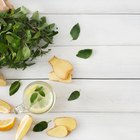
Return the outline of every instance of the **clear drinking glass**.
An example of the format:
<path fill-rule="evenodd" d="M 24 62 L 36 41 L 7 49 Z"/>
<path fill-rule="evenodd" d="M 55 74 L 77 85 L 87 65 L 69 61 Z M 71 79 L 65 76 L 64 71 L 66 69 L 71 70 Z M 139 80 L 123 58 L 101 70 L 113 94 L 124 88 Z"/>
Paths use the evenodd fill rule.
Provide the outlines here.
<path fill-rule="evenodd" d="M 19 105 L 16 107 L 15 107 L 14 111 L 16 114 L 24 112 L 29 112 L 37 114 L 39 114 L 43 113 L 48 112 L 52 109 L 54 105 L 56 100 L 56 96 L 52 88 L 48 83 L 41 81 L 37 81 L 30 83 L 25 89 L 23 95 L 23 103 Z"/>

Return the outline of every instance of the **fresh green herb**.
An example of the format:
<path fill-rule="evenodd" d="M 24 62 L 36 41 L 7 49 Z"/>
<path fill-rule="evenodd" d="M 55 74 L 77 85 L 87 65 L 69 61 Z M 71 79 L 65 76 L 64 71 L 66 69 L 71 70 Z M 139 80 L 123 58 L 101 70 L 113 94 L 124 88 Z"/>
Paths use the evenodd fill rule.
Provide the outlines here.
<path fill-rule="evenodd" d="M 80 26 L 78 22 L 77 24 L 73 26 L 70 32 L 70 34 L 73 40 L 77 40 L 80 34 Z"/>
<path fill-rule="evenodd" d="M 92 54 L 92 49 L 83 49 L 85 50 L 80 50 L 76 56 L 81 58 L 85 59 L 89 58 Z"/>
<path fill-rule="evenodd" d="M 34 64 L 36 64 L 32 61 L 39 56 L 41 56 L 49 52 L 51 50 L 47 50 L 45 49 L 49 46 L 48 45 L 53 43 L 53 38 L 58 32 L 57 30 L 56 32 L 55 24 L 50 24 L 46 21 L 46 17 L 41 17 L 39 16 L 39 12 L 34 12 L 32 16 L 31 17 L 27 16 L 29 15 L 29 10 L 24 7 L 20 7 L 20 8 L 14 10 L 14 9 L 4 12 L 0 12 L 0 68 L 7 66 L 10 68 L 14 68 L 16 69 L 20 68 L 25 69 L 25 68 Z"/>
<path fill-rule="evenodd" d="M 34 126 L 33 131 L 36 132 L 40 132 L 46 129 L 47 129 L 48 125 L 48 122 L 44 121 L 42 121 L 40 122 Z"/>
<path fill-rule="evenodd" d="M 41 87 L 38 87 L 34 90 L 37 91 L 41 96 L 45 97 L 45 94 L 43 90 L 43 89 L 42 85 Z"/>
<path fill-rule="evenodd" d="M 45 95 L 44 91 L 40 90 L 39 93 L 41 96 L 45 97 Z"/>
<path fill-rule="evenodd" d="M 30 102 L 33 103 L 34 103 L 38 96 L 38 93 L 34 93 L 31 95 Z"/>
<path fill-rule="evenodd" d="M 78 99 L 80 96 L 80 92 L 79 91 L 75 91 L 73 92 L 72 92 L 68 99 L 68 101 L 70 101 Z"/>
<path fill-rule="evenodd" d="M 39 91 L 43 89 L 43 87 L 41 85 L 39 88 L 38 86 L 35 90 L 35 91 Z"/>
<path fill-rule="evenodd" d="M 18 90 L 19 89 L 21 84 L 20 83 L 19 81 L 16 81 L 12 83 L 9 90 L 9 95 L 11 96 L 15 94 Z"/>

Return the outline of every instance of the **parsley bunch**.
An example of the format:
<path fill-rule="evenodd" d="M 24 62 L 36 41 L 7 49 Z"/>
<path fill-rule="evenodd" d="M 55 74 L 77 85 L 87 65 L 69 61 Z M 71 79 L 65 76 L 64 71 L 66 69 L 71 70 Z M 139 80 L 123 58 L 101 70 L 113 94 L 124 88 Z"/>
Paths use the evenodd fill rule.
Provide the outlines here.
<path fill-rule="evenodd" d="M 41 56 L 46 53 L 50 50 L 46 50 L 49 44 L 52 44 L 54 35 L 58 33 L 55 28 L 55 24 L 50 24 L 46 21 L 46 17 L 39 17 L 39 13 L 35 11 L 29 19 L 28 13 L 29 15 L 29 10 L 24 7 L 20 7 L 20 8 L 14 10 L 14 9 L 5 12 L 1 12 L 0 15 L 0 68 L 7 66 L 10 68 L 16 68 L 14 69 L 20 68 L 24 69 L 28 66 L 35 64 L 33 61 L 36 57 Z"/>

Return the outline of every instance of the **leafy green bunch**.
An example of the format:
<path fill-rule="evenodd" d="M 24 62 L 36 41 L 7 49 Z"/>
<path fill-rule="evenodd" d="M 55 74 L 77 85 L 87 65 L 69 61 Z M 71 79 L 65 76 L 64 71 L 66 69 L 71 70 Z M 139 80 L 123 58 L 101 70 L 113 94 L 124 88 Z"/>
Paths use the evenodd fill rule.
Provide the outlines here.
<path fill-rule="evenodd" d="M 45 17 L 44 16 L 40 18 L 38 12 L 34 12 L 31 17 L 27 16 L 29 15 L 29 10 L 24 7 L 20 7 L 20 8 L 14 10 L 14 9 L 4 12 L 1 12 L 0 15 L 0 68 L 7 66 L 10 68 L 16 68 L 14 69 L 20 68 L 24 69 L 28 66 L 35 64 L 33 61 L 36 57 L 41 56 L 49 51 L 49 49 L 47 50 L 45 49 L 49 46 L 48 45 L 53 43 L 53 37 L 58 33 L 55 28 L 55 24 L 48 24 Z"/>

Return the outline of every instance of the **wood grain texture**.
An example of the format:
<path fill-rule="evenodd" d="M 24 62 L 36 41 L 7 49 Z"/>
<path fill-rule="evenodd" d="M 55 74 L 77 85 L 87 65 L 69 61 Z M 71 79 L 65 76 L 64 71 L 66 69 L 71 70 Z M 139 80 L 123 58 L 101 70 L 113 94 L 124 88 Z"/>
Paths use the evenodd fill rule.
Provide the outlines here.
<path fill-rule="evenodd" d="M 64 84 L 55 82 L 47 81 L 47 82 L 51 84 L 54 89 L 55 93 L 56 91 L 57 98 L 55 106 L 52 111 L 53 112 L 140 112 L 140 84 L 140 80 L 133 81 L 125 80 L 95 80 L 73 80 L 73 83 L 69 84 Z M 24 89 L 32 80 L 23 80 L 25 81 L 21 81 L 22 85 L 19 91 L 14 95 L 10 97 L 9 98 L 8 92 L 9 86 L 8 86 L 6 87 L 1 87 L 0 89 L 1 93 L 0 95 L 0 99 L 7 101 L 15 106 L 19 105 L 22 101 L 22 100 Z M 80 98 L 78 100 L 72 101 L 67 101 L 67 100 L 69 96 L 74 90 L 80 90 L 81 94 Z M 9 81 L 9 84 L 10 85 L 10 83 L 13 81 Z"/>
<path fill-rule="evenodd" d="M 68 60 L 74 65 L 74 69 L 73 76 L 75 78 L 140 78 L 140 57 L 139 53 L 140 51 L 140 47 L 138 46 L 86 46 L 79 46 L 71 47 L 72 46 L 65 47 L 59 47 L 55 46 L 57 47 L 51 47 L 51 52 L 45 56 L 41 58 L 41 57 L 36 60 L 36 65 L 34 65 L 24 70 L 17 70 L 4 68 L 2 71 L 5 75 L 7 79 L 29 79 L 44 78 L 48 78 L 48 73 L 53 70 L 52 69 L 50 65 L 48 63 L 49 59 L 55 55 L 55 56 Z M 93 49 L 93 54 L 90 58 L 86 60 L 76 57 L 77 52 L 82 49 L 84 49 L 85 48 L 89 48 Z"/>
<path fill-rule="evenodd" d="M 136 13 L 140 12 L 140 1 L 138 0 L 69 0 L 71 1 L 67 0 L 41 0 L 40 2 L 37 0 L 30 0 L 30 3 L 33 3 L 31 4 L 30 5 L 28 0 L 11 0 L 17 8 L 18 7 L 23 5 L 27 7 L 31 10 L 33 11 L 38 10 L 43 13 L 55 13 L 59 14 L 70 13 L 87 13 L 91 14 L 92 13 Z"/>
<path fill-rule="evenodd" d="M 89 140 L 93 139 L 100 140 L 104 140 L 102 139 L 109 140 L 139 140 L 140 138 L 140 134 L 139 132 L 140 128 L 140 124 L 139 117 L 140 119 L 140 114 L 123 114 L 117 113 L 113 114 L 107 113 L 80 113 L 48 113 L 50 114 L 37 115 L 33 115 L 35 122 L 38 122 L 43 120 L 50 121 L 48 120 L 53 120 L 53 118 L 63 116 L 70 116 L 76 118 L 76 119 L 78 123 L 77 129 L 64 139 L 67 140 L 72 140 L 70 139 L 76 140 L 80 138 L 80 139 L 85 140 L 83 139 Z M 57 140 L 57 138 L 53 138 L 48 136 L 47 137 L 46 130 L 45 131 L 38 133 L 33 132 L 31 131 L 25 136 L 24 140 L 30 140 L 34 139 L 36 140 L 40 140 L 40 138 L 43 140 L 47 139 L 52 140 Z M 13 140 L 15 136 L 17 125 L 16 123 L 15 129 L 12 130 L 8 132 L 0 132 L 0 139 L 9 140 L 10 137 Z M 0 119 L 7 118 L 15 116 L 16 115 L 2 115 L 4 116 L 0 116 Z M 18 119 L 18 123 L 24 115 L 18 115 L 20 116 L 16 116 Z M 49 123 L 49 127 L 53 127 L 53 123 Z"/>

